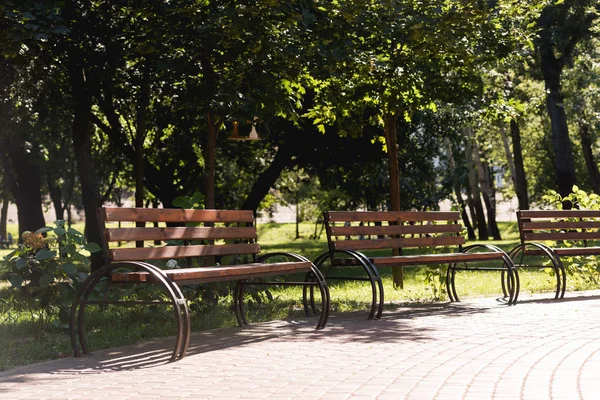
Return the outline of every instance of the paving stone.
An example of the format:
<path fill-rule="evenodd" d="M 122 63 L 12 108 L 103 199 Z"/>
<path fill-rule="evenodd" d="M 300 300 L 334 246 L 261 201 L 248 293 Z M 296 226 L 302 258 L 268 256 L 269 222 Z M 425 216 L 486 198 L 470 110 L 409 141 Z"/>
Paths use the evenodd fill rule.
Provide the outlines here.
<path fill-rule="evenodd" d="M 167 362 L 172 339 L 150 341 L 131 346 L 104 350 L 79 358 L 68 358 L 37 364 L 0 373 L 0 396 L 1 400 L 50 399 L 241 399 L 313 399 L 317 400 L 406 399 L 466 400 L 471 399 L 597 399 L 600 388 L 600 291 L 568 292 L 565 300 L 552 300 L 548 294 L 521 297 L 519 305 L 508 307 L 494 298 L 465 300 L 461 302 L 387 307 L 382 320 L 368 321 L 365 313 L 343 313 L 332 315 L 328 328 L 318 331 L 312 330 L 313 320 L 273 321 L 242 328 L 227 328 L 194 334 L 187 357 L 175 363 Z"/>

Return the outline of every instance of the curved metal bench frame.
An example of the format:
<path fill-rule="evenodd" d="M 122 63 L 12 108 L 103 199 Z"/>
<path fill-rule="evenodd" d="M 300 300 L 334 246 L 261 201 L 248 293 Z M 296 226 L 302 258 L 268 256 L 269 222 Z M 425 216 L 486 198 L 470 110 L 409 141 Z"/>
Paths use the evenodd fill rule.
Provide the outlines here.
<path fill-rule="evenodd" d="M 184 357 L 189 346 L 191 333 L 190 312 L 186 300 L 177 284 L 168 278 L 163 270 L 146 262 L 129 261 L 109 263 L 93 273 L 84 281 L 71 306 L 69 331 L 71 343 L 76 357 L 82 354 L 89 354 L 89 348 L 85 335 L 85 312 L 88 305 L 115 305 L 160 304 L 173 307 L 177 323 L 177 333 L 173 350 L 170 361 L 176 361 Z M 321 315 L 315 329 L 324 329 L 329 317 L 330 305 L 329 289 L 324 277 L 315 265 L 311 263 L 311 271 L 307 273 L 304 282 L 263 282 L 262 278 L 238 280 L 233 293 L 233 303 L 237 321 L 240 326 L 248 325 L 244 307 L 244 288 L 248 285 L 304 285 L 304 295 L 303 299 L 305 312 L 309 317 L 309 307 L 306 296 L 306 290 L 309 286 L 311 290 L 311 307 L 314 315 L 316 309 L 314 301 L 314 287 L 319 286 L 322 302 Z M 151 277 L 148 283 L 159 287 L 169 297 L 170 301 L 150 300 L 111 300 L 106 298 L 110 286 L 122 286 L 123 284 L 110 282 L 110 275 L 117 269 L 125 267 L 134 268 L 138 271 L 147 272 Z M 272 253 L 261 256 L 257 259 L 260 263 L 274 256 L 284 256 L 298 261 L 309 262 L 305 257 L 291 253 Z M 90 296 L 103 278 L 108 280 L 106 291 L 102 299 L 96 300 L 90 300 Z"/>
<path fill-rule="evenodd" d="M 515 305 L 517 301 L 520 288 L 520 282 L 517 270 L 510 256 L 504 251 L 495 245 L 485 244 L 475 244 L 462 248 L 462 253 L 470 253 L 475 249 L 484 249 L 503 254 L 502 257 L 504 268 L 492 267 L 479 268 L 477 267 L 457 267 L 460 261 L 449 263 L 446 276 L 446 288 L 450 301 L 455 302 L 460 301 L 456 290 L 455 276 L 457 270 L 486 271 L 492 271 L 496 270 L 501 271 L 501 283 L 504 298 L 508 298 L 507 305 Z"/>
<path fill-rule="evenodd" d="M 90 352 L 85 336 L 84 323 L 85 310 L 88 304 L 100 305 L 119 304 L 125 305 L 148 304 L 157 304 L 172 305 L 177 319 L 178 332 L 176 338 L 176 343 L 170 360 L 174 361 L 183 358 L 189 345 L 190 329 L 190 317 L 189 310 L 184 297 L 179 287 L 166 277 L 164 273 L 157 267 L 145 262 L 129 261 L 131 262 L 117 262 L 105 265 L 90 275 L 84 282 L 82 287 L 76 296 L 71 308 L 69 332 L 72 346 L 76 357 Z M 152 284 L 159 284 L 170 298 L 171 302 L 155 301 L 136 301 L 110 300 L 106 298 L 107 291 L 101 300 L 90 301 L 89 297 L 98 283 L 104 278 L 108 279 L 107 290 L 112 284 L 110 280 L 110 275 L 114 270 L 125 267 L 133 267 L 137 270 L 147 272 L 154 278 Z"/>
<path fill-rule="evenodd" d="M 384 291 L 381 277 L 378 270 L 365 255 L 360 252 L 352 250 L 333 250 L 322 254 L 313 262 L 319 270 L 323 269 L 326 261 L 329 260 L 333 264 L 334 257 L 337 253 L 349 256 L 357 261 L 367 274 L 367 278 L 344 277 L 340 277 L 325 275 L 325 279 L 330 280 L 338 279 L 360 281 L 369 281 L 372 291 L 372 299 L 370 311 L 367 320 L 378 319 L 382 316 L 384 301 Z M 306 288 L 303 295 L 306 299 Z M 311 291 L 311 303 L 313 296 Z"/>
<path fill-rule="evenodd" d="M 509 255 L 517 268 L 535 268 L 540 269 L 546 267 L 540 266 L 527 266 L 522 264 L 523 261 L 526 255 L 526 250 L 529 248 L 534 248 L 541 251 L 549 258 L 552 263 L 552 267 L 555 273 L 556 279 L 555 299 L 564 298 L 566 287 L 566 270 L 560 258 L 551 247 L 539 242 L 527 242 L 517 246 L 510 251 Z M 520 254 L 520 258 L 518 263 L 514 262 L 517 259 Z"/>
<path fill-rule="evenodd" d="M 321 314 L 315 329 L 321 329 L 325 327 L 329 317 L 330 305 L 330 298 L 329 289 L 323 275 L 315 265 L 305 257 L 298 254 L 285 252 L 276 252 L 263 255 L 258 257 L 257 261 L 262 263 L 270 258 L 283 256 L 298 261 L 311 263 L 311 271 L 307 273 L 303 282 L 266 282 L 259 278 L 258 281 L 246 280 L 238 280 L 234 292 L 234 300 L 236 316 L 239 326 L 243 326 L 248 325 L 243 300 L 245 287 L 249 285 L 275 286 L 280 285 L 288 285 L 303 286 L 303 303 L 304 311 L 306 316 L 312 316 L 316 315 L 316 306 L 314 300 L 314 289 L 317 285 L 320 291 L 322 304 Z M 310 288 L 311 296 L 309 305 L 306 294 L 308 288 Z"/>

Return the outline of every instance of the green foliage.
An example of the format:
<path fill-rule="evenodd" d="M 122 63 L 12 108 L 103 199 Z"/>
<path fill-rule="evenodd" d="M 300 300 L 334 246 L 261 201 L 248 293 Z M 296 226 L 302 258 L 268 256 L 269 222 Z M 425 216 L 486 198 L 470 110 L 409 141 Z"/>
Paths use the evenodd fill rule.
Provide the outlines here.
<path fill-rule="evenodd" d="M 578 186 L 574 185 L 571 192 L 566 196 L 562 196 L 554 190 L 550 190 L 543 198 L 547 205 L 552 206 L 558 209 L 562 209 L 567 204 L 572 206 L 568 208 L 577 208 L 583 210 L 600 210 L 600 195 L 593 193 L 588 193 L 580 189 Z M 561 257 L 564 264 L 569 274 L 574 277 L 581 278 L 585 281 L 595 284 L 600 284 L 600 260 L 598 256 L 589 255 L 591 256 L 567 256 Z M 565 247 L 582 246 L 585 244 L 572 241 L 565 241 L 561 244 Z M 556 246 L 556 243 L 552 243 L 551 246 Z"/>
<path fill-rule="evenodd" d="M 91 263 L 85 254 L 100 251 L 100 247 L 94 243 L 87 243 L 83 234 L 74 229 L 65 227 L 65 221 L 57 220 L 54 227 L 49 226 L 41 228 L 35 232 L 23 232 L 22 237 L 23 243 L 18 245 L 17 249 L 4 257 L 2 264 L 9 270 L 1 278 L 10 282 L 12 289 L 17 291 L 20 299 L 30 305 L 32 311 L 40 314 L 34 319 L 43 320 L 48 320 L 52 314 L 58 312 L 60 319 L 64 321 L 68 320 L 68 309 L 79 284 L 87 278 L 88 274 L 82 271 Z"/>

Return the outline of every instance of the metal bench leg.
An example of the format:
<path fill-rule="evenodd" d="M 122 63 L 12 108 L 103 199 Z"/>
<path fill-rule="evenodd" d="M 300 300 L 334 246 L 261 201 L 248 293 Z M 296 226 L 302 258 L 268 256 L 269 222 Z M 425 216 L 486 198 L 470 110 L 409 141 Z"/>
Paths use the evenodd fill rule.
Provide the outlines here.
<path fill-rule="evenodd" d="M 248 322 L 245 313 L 244 305 L 243 301 L 244 295 L 245 280 L 239 280 L 236 284 L 234 291 L 234 307 L 237 321 L 239 326 L 244 326 L 248 325 Z"/>
<path fill-rule="evenodd" d="M 554 270 L 556 278 L 555 299 L 563 298 L 566 290 L 566 270 L 559 256 L 548 246 L 542 243 L 532 242 L 518 245 L 509 252 L 509 257 L 514 261 L 520 253 L 522 255 L 519 264 L 514 264 L 517 269 L 522 263 L 526 249 L 531 247 L 543 251 L 552 263 L 552 267 Z"/>
<path fill-rule="evenodd" d="M 102 300 L 90 302 L 89 298 L 93 290 L 103 277 L 109 277 L 111 271 L 117 268 L 128 266 L 133 266 L 139 270 L 145 271 L 151 274 L 155 281 L 162 285 L 169 297 L 173 306 L 176 315 L 178 332 L 176 338 L 176 343 L 170 360 L 175 361 L 184 357 L 189 344 L 190 336 L 189 309 L 180 289 L 165 276 L 160 269 L 152 265 L 141 262 L 125 262 L 106 265 L 93 273 L 84 281 L 83 286 L 76 296 L 71 308 L 69 329 L 71 342 L 75 356 L 80 356 L 80 350 L 85 354 L 89 353 L 87 342 L 85 337 L 84 324 L 84 317 L 87 304 L 131 304 L 134 302 L 120 301 Z"/>

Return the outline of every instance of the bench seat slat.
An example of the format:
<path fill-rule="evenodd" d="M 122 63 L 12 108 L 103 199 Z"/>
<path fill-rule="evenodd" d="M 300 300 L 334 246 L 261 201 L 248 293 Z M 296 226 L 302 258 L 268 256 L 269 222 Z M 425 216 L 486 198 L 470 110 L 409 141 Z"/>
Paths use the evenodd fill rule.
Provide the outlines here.
<path fill-rule="evenodd" d="M 579 247 L 563 248 L 559 248 L 553 247 L 552 249 L 557 255 L 562 256 L 592 255 L 600 255 L 600 247 Z M 534 249 L 525 249 L 525 255 L 546 255 L 546 253 L 540 250 Z"/>
<path fill-rule="evenodd" d="M 565 240 L 600 240 L 600 232 L 551 232 L 533 233 L 523 232 L 523 238 L 527 241 L 543 241 L 550 240 L 554 241 Z"/>
<path fill-rule="evenodd" d="M 378 222 L 395 221 L 399 222 L 422 221 L 456 221 L 460 220 L 460 214 L 457 212 L 450 212 L 430 211 L 426 212 L 404 211 L 388 211 L 380 212 L 374 211 L 364 212 L 342 211 L 329 211 L 327 213 L 329 221 L 334 222 L 356 221 L 357 222 Z"/>
<path fill-rule="evenodd" d="M 522 222 L 522 231 L 532 231 L 548 229 L 553 229 L 558 230 L 563 229 L 567 230 L 572 229 L 600 229 L 600 221 L 537 221 L 533 222 Z"/>
<path fill-rule="evenodd" d="M 206 222 L 211 223 L 226 222 L 237 222 L 254 223 L 254 216 L 252 210 L 200 210 L 188 209 L 132 208 L 104 207 L 100 209 L 99 213 L 101 220 L 106 221 L 151 222 Z"/>
<path fill-rule="evenodd" d="M 385 257 L 376 257 L 371 260 L 377 266 L 408 265 L 433 264 L 438 263 L 463 262 L 488 261 L 502 259 L 503 254 L 498 252 L 484 252 L 480 253 L 456 253 L 436 254 L 414 255 L 405 255 L 397 257 L 393 256 Z"/>
<path fill-rule="evenodd" d="M 331 236 L 351 236 L 384 235 L 389 236 L 403 234 L 422 234 L 445 233 L 460 233 L 462 230 L 462 226 L 458 224 L 431 225 L 427 224 L 423 225 L 409 225 L 370 226 L 331 226 Z"/>
<path fill-rule="evenodd" d="M 135 248 L 126 248 L 112 249 L 108 250 L 108 256 L 113 261 L 136 261 L 194 257 L 221 256 L 243 254 L 257 254 L 261 251 L 259 245 L 255 244 L 226 244 L 224 245 L 200 245 L 174 246 Z"/>
<path fill-rule="evenodd" d="M 502 259 L 503 254 L 498 252 L 482 252 L 480 253 L 449 253 L 435 254 L 413 255 L 389 256 L 368 257 L 371 262 L 377 266 L 415 265 L 420 265 L 440 263 L 460 262 L 463 261 L 468 262 L 485 261 L 489 261 Z M 335 258 L 332 265 L 344 266 L 355 265 L 359 265 L 359 261 L 354 258 Z"/>
<path fill-rule="evenodd" d="M 214 267 L 185 268 L 181 269 L 164 270 L 165 275 L 177 284 L 183 284 L 248 279 L 256 277 L 281 275 L 287 273 L 299 273 L 311 271 L 311 262 L 280 262 L 278 263 L 256 263 Z M 111 278 L 112 282 L 119 283 L 139 283 L 152 281 L 151 275 L 146 272 L 125 272 L 123 273 L 112 273 Z"/>
<path fill-rule="evenodd" d="M 335 250 L 359 250 L 380 249 L 403 248 L 434 246 L 444 246 L 461 245 L 465 243 L 463 236 L 440 236 L 438 237 L 399 238 L 386 239 L 364 240 L 341 240 L 332 242 Z"/>
<path fill-rule="evenodd" d="M 141 241 L 160 240 L 164 241 L 169 240 L 199 240 L 238 239 L 256 239 L 256 229 L 252 227 L 140 227 L 136 228 L 110 228 L 106 229 L 106 237 L 107 241 Z"/>
<path fill-rule="evenodd" d="M 592 210 L 523 210 L 518 212 L 518 218 L 521 219 L 543 218 L 547 219 L 552 218 L 560 219 L 558 218 L 600 218 L 600 211 Z"/>

